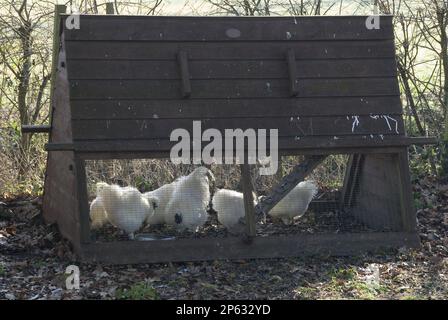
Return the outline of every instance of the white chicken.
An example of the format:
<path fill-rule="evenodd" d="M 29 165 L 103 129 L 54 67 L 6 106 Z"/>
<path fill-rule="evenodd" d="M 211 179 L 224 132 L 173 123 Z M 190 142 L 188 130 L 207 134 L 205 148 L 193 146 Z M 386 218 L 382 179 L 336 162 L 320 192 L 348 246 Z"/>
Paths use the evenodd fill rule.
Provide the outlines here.
<path fill-rule="evenodd" d="M 233 190 L 221 189 L 213 196 L 213 208 L 217 213 L 218 221 L 231 232 L 237 233 L 241 232 L 245 222 L 244 219 L 245 215 L 244 196 L 242 193 Z M 257 198 L 254 193 L 254 206 L 258 205 L 257 204 Z"/>
<path fill-rule="evenodd" d="M 99 195 L 100 194 L 102 189 L 106 186 L 108 186 L 108 184 L 104 183 L 98 183 L 96 186 L 96 196 L 97 196 L 92 202 L 90 206 L 90 211 L 91 227 L 92 229 L 96 229 L 100 228 L 105 224 L 106 224 L 108 220 L 106 211 L 104 207 L 102 199 Z"/>
<path fill-rule="evenodd" d="M 291 224 L 293 217 L 301 217 L 307 210 L 310 203 L 317 193 L 317 187 L 314 182 L 310 181 L 302 181 L 277 204 L 269 213 L 271 217 L 280 219 L 286 224 Z"/>
<path fill-rule="evenodd" d="M 154 214 L 154 209 L 158 203 L 158 199 L 154 197 L 144 197 L 136 188 L 130 187 L 121 187 L 117 185 L 108 185 L 102 187 L 98 195 L 106 212 L 108 221 L 118 228 L 124 231 L 128 234 L 130 239 L 134 239 L 134 233 L 142 227 L 144 221 Z"/>
<path fill-rule="evenodd" d="M 202 226 L 208 219 L 207 208 L 210 201 L 210 182 L 214 182 L 214 177 L 210 170 L 204 167 L 200 167 L 188 176 L 175 180 L 173 194 L 166 208 L 165 223 L 174 226 L 179 230 L 184 230 L 188 229 L 193 231 L 197 231 L 198 227 Z"/>
<path fill-rule="evenodd" d="M 145 223 L 149 225 L 160 225 L 165 223 L 165 217 L 167 213 L 166 209 L 169 202 L 174 192 L 176 181 L 173 182 L 173 183 L 165 185 L 153 191 L 145 193 L 143 196 L 148 199 L 155 197 L 159 200 L 158 205 L 155 209 L 153 214 L 148 217 Z"/>

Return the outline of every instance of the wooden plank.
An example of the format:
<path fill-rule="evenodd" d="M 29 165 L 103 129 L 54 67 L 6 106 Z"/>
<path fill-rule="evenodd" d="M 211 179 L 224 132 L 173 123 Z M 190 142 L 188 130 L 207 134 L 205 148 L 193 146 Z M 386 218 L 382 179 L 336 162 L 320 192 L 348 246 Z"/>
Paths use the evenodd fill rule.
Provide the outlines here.
<path fill-rule="evenodd" d="M 356 198 L 356 194 L 358 190 L 361 171 L 361 167 L 363 162 L 363 155 L 359 154 L 354 154 L 349 157 L 349 159 L 345 173 L 344 178 L 341 201 L 341 206 L 346 207 L 352 207 L 355 203 Z"/>
<path fill-rule="evenodd" d="M 162 151 L 144 151 L 140 150 L 136 151 L 126 151 L 118 150 L 114 151 L 88 150 L 84 149 L 77 152 L 78 156 L 85 160 L 109 160 L 113 159 L 118 160 L 152 159 L 170 159 L 170 150 Z M 374 148 L 364 147 L 360 148 L 355 148 L 320 149 L 317 152 L 312 149 L 301 149 L 281 150 L 279 154 L 287 156 L 295 155 L 297 156 L 322 154 L 323 155 L 352 154 L 361 151 L 365 154 L 375 154 L 379 153 L 386 154 L 391 154 L 399 152 L 402 147 L 378 147 Z M 339 208 L 339 202 L 330 202 L 326 208 Z M 319 210 L 328 203 L 322 201 L 322 206 L 319 204 L 313 205 L 316 210 Z"/>
<path fill-rule="evenodd" d="M 398 171 L 397 154 L 391 154 L 385 155 L 381 154 L 365 155 L 360 176 L 360 182 L 358 188 L 359 192 L 356 196 L 357 200 L 354 207 L 351 211 L 355 218 L 376 231 L 404 231 L 401 213 L 400 183 L 401 183 Z"/>
<path fill-rule="evenodd" d="M 252 242 L 254 237 L 256 236 L 256 221 L 255 217 L 254 196 L 253 197 L 254 189 L 250 170 L 250 166 L 247 162 L 247 152 L 245 152 L 246 156 L 246 163 L 240 165 L 241 171 L 241 182 L 243 191 L 244 199 L 245 216 L 246 228 L 246 241 Z"/>
<path fill-rule="evenodd" d="M 79 30 L 66 30 L 67 40 L 107 40 L 148 41 L 153 40 L 162 41 L 182 41 L 186 40 L 193 41 L 264 41 L 271 40 L 275 41 L 328 40 L 364 40 L 393 39 L 392 16 L 385 16 L 381 18 L 381 28 L 370 30 L 365 27 L 367 16 L 345 16 L 331 17 L 327 16 L 315 17 L 192 17 L 128 16 L 94 16 L 82 15 L 81 20 L 83 27 Z"/>
<path fill-rule="evenodd" d="M 47 223 L 57 223 L 60 234 L 71 242 L 75 249 L 79 251 L 80 243 L 78 201 L 78 197 L 76 185 L 76 180 L 73 172 L 74 168 L 74 153 L 71 151 L 56 152 L 48 153 L 43 200 L 43 215 Z M 62 48 L 58 52 L 58 56 L 56 64 L 57 70 L 55 78 L 51 122 L 52 129 L 49 136 L 49 142 L 57 144 L 62 143 L 72 143 L 71 118 L 69 96 L 69 86 L 67 76 L 64 42 L 62 38 Z"/>
<path fill-rule="evenodd" d="M 77 155 L 75 157 L 75 168 L 77 189 L 78 199 L 79 216 L 80 234 L 81 243 L 87 243 L 91 242 L 90 221 L 90 210 L 88 200 L 87 182 L 87 178 L 85 166 L 85 161 Z"/>
<path fill-rule="evenodd" d="M 415 233 L 365 233 L 349 234 L 303 234 L 294 236 L 256 237 L 249 246 L 238 238 L 185 239 L 170 241 L 135 242 L 129 241 L 105 243 L 97 243 L 83 246 L 81 256 L 84 262 L 110 264 L 127 264 L 195 261 L 235 259 L 282 258 L 286 257 L 330 255 L 337 256 L 344 256 L 374 252 L 381 249 L 406 247 L 411 248 L 418 248 L 420 244 L 418 237 Z"/>
<path fill-rule="evenodd" d="M 110 60 L 117 62 L 121 60 L 129 61 L 138 60 L 144 60 L 175 61 L 178 52 L 182 49 L 188 52 L 190 61 L 203 60 L 280 60 L 284 59 L 284 53 L 289 49 L 294 49 L 297 60 L 330 59 L 365 59 L 395 58 L 395 48 L 393 40 L 347 41 L 302 41 L 298 42 L 284 41 L 268 41 L 247 43 L 243 42 L 209 42 L 205 43 L 184 41 L 178 43 L 158 41 L 153 42 L 135 41 L 103 41 L 66 41 L 68 59 L 73 62 L 77 59 Z"/>
<path fill-rule="evenodd" d="M 82 151 L 77 151 L 78 156 L 84 160 L 124 160 L 147 159 L 170 159 L 170 150 L 164 151 L 124 151 L 120 150 L 112 151 L 107 151 L 95 150 L 95 151 L 83 149 Z M 323 155 L 352 154 L 360 151 L 364 154 L 393 154 L 399 152 L 402 147 L 381 147 L 371 148 L 367 147 L 327 149 L 319 149 L 317 152 L 312 149 L 301 149 L 281 150 L 280 154 L 285 156 L 290 155 L 300 156 L 307 155 L 314 155 L 318 154 Z M 335 206 L 339 207 L 339 203 L 334 201 Z M 322 208 L 318 203 L 315 208 Z M 330 207 L 335 207 L 330 203 Z"/>
<path fill-rule="evenodd" d="M 397 152 L 396 148 L 411 145 L 415 138 L 411 138 L 391 136 L 386 136 L 382 139 L 378 137 L 371 138 L 367 137 L 350 136 L 345 139 L 340 139 L 336 140 L 332 137 L 324 137 L 308 137 L 298 141 L 292 138 L 279 138 L 279 150 L 282 155 L 321 154 L 369 153 L 384 153 Z M 79 152 L 92 153 L 107 153 L 111 158 L 116 153 L 125 153 L 134 154 L 143 153 L 150 154 L 156 152 L 165 153 L 168 158 L 171 148 L 177 143 L 171 142 L 167 139 L 133 140 L 124 140 L 116 139 L 112 141 L 83 141 L 72 143 L 53 143 L 46 146 L 46 151 L 70 151 L 75 150 Z M 267 143 L 270 143 L 268 139 Z"/>
<path fill-rule="evenodd" d="M 185 50 L 181 50 L 178 55 L 178 61 L 182 83 L 182 97 L 185 98 L 190 97 L 192 92 L 191 83 L 190 78 L 191 78 L 188 60 L 188 54 Z M 130 78 L 134 79 L 134 76 Z"/>
<path fill-rule="evenodd" d="M 52 62 L 51 68 L 50 91 L 50 108 L 49 112 L 50 118 L 51 123 L 52 112 L 51 108 L 52 108 L 54 101 L 54 94 L 57 69 L 58 64 L 59 52 L 61 37 L 62 30 L 61 29 L 61 15 L 66 13 L 66 5 L 56 4 L 55 9 L 53 29 L 53 39 Z"/>
<path fill-rule="evenodd" d="M 22 134 L 31 133 L 50 133 L 51 129 L 51 126 L 47 125 L 22 125 L 21 130 Z"/>
<path fill-rule="evenodd" d="M 359 124 L 355 126 L 353 117 L 322 117 L 280 118 L 225 118 L 209 120 L 205 119 L 196 119 L 201 122 L 202 131 L 209 129 L 218 129 L 224 137 L 226 129 L 240 129 L 244 130 L 251 129 L 278 129 L 278 137 L 293 137 L 298 140 L 311 136 L 333 136 L 337 140 L 340 136 L 349 135 L 404 135 L 404 125 L 401 117 L 390 115 L 397 120 L 397 127 L 379 119 L 373 119 L 368 116 L 357 117 Z M 72 121 L 73 126 L 74 140 L 101 140 L 120 139 L 124 140 L 143 139 L 169 139 L 174 129 L 183 128 L 193 135 L 193 121 L 189 119 L 142 119 L 140 120 L 76 120 Z"/>
<path fill-rule="evenodd" d="M 256 208 L 257 213 L 267 215 L 271 209 L 275 207 L 279 202 L 301 182 L 320 164 L 326 159 L 327 156 L 317 155 L 315 156 L 306 156 L 303 162 L 297 165 L 292 169 L 291 173 L 284 177 L 274 188 L 269 195 L 261 200 L 258 204 Z"/>
<path fill-rule="evenodd" d="M 72 171 L 70 171 L 70 167 L 73 163 L 74 156 L 72 152 L 51 152 L 48 156 L 48 160 L 45 180 L 43 204 L 43 214 L 45 221 L 49 224 L 57 223 L 59 231 L 64 237 L 72 242 L 75 247 L 79 246 L 79 240 L 77 196 L 75 184 L 75 178 Z"/>
<path fill-rule="evenodd" d="M 416 232 L 417 228 L 417 222 L 416 211 L 414 206 L 410 176 L 409 166 L 408 151 L 407 149 L 403 149 L 397 156 L 398 167 L 399 177 L 399 188 L 401 200 L 401 214 L 403 225 L 404 231 L 409 232 Z"/>
<path fill-rule="evenodd" d="M 322 78 L 347 78 L 370 77 L 390 77 L 396 75 L 395 61 L 393 58 L 383 59 L 306 60 L 296 60 L 291 57 L 287 57 L 292 70 L 288 70 L 288 64 L 280 60 L 219 60 L 188 61 L 190 78 L 194 80 L 215 79 L 288 79 L 288 72 L 295 79 Z M 130 80 L 134 79 L 147 80 L 181 80 L 181 75 L 179 71 L 179 64 L 174 61 L 147 60 L 143 61 L 80 60 L 68 60 L 70 80 Z M 183 55 L 188 53 L 183 49 Z"/>
<path fill-rule="evenodd" d="M 181 81 L 173 80 L 71 80 L 71 99 L 106 99 L 182 99 Z M 290 98 L 289 80 L 273 79 L 264 80 L 191 80 L 192 91 L 191 99 L 231 98 Z M 342 97 L 383 96 L 388 95 L 395 96 L 399 95 L 398 83 L 396 78 L 388 78 L 324 79 L 304 79 L 299 82 L 299 97 Z"/>
<path fill-rule="evenodd" d="M 181 100 L 75 100 L 71 102 L 73 119 L 77 120 L 88 119 L 104 119 L 108 120 L 119 119 L 147 119 L 156 117 L 160 119 L 198 119 L 203 118 L 210 119 L 228 117 L 269 117 L 277 117 L 338 116 L 362 116 L 392 114 L 398 115 L 402 113 L 400 96 L 386 97 L 378 97 L 339 97 L 327 98 L 323 97 L 294 99 L 286 98 L 273 100 L 269 99 L 225 99 Z"/>
<path fill-rule="evenodd" d="M 286 56 L 288 67 L 289 78 L 290 84 L 290 92 L 291 96 L 297 96 L 299 92 L 298 83 L 298 79 L 297 74 L 298 74 L 296 62 L 295 54 L 293 49 L 289 49 Z M 300 74 L 302 74 L 301 71 Z"/>

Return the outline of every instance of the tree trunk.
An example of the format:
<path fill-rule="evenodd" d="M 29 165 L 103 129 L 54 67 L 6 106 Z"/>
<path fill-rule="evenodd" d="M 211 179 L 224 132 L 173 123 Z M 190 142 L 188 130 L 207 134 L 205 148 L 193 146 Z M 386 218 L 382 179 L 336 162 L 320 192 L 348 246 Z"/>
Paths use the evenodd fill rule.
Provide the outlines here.
<path fill-rule="evenodd" d="M 20 29 L 20 36 L 22 55 L 17 96 L 17 104 L 20 117 L 20 125 L 24 125 L 29 124 L 30 119 L 27 100 L 31 74 L 31 57 L 32 51 L 31 30 L 31 24 L 28 22 L 24 22 L 24 24 Z M 23 181 L 25 177 L 29 161 L 30 142 L 31 136 L 22 134 L 19 147 L 18 180 Z"/>

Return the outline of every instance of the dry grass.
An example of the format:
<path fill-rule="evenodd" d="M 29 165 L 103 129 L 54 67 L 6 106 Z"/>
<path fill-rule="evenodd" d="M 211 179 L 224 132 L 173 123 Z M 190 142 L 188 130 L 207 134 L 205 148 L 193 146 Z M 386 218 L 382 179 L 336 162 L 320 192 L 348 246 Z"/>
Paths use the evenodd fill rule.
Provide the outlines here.
<path fill-rule="evenodd" d="M 0 162 L 1 166 L 0 173 L 0 196 L 8 197 L 13 195 L 28 194 L 38 195 L 42 193 L 43 189 L 43 184 L 45 173 L 47 153 L 44 150 L 45 141 L 46 137 L 42 136 L 34 136 L 31 149 L 26 159 L 21 158 L 19 143 L 17 136 L 12 135 L 5 130 L 0 130 Z M 19 168 L 22 162 L 27 169 L 24 176 L 19 177 Z"/>
<path fill-rule="evenodd" d="M 174 165 L 169 160 L 165 160 L 145 159 L 147 160 L 111 160 L 87 161 L 87 172 L 89 193 L 93 194 L 95 184 L 98 182 L 104 182 L 118 184 L 124 186 L 133 186 L 144 192 L 151 191 L 163 185 L 170 183 L 180 176 L 186 175 L 193 171 L 195 167 L 194 165 Z M 333 190 L 340 188 L 342 184 L 347 160 L 347 156 L 330 156 L 325 162 L 323 166 L 321 166 L 314 172 L 310 178 L 316 181 L 323 188 Z M 211 169 L 215 175 L 217 187 L 241 191 L 239 166 L 233 165 L 212 165 Z M 280 174 L 273 176 L 260 176 L 258 173 L 258 166 L 252 169 L 252 175 L 257 192 L 261 195 L 266 194 L 274 187 L 280 178 Z M 301 157 L 296 156 L 292 157 L 283 157 L 281 172 L 284 174 L 288 174 L 296 164 L 300 163 Z"/>

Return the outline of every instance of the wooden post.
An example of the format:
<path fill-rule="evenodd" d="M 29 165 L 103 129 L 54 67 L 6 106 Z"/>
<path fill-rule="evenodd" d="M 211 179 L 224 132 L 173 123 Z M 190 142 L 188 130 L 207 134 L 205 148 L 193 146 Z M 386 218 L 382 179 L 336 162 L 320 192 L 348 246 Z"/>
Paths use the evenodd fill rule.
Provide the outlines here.
<path fill-rule="evenodd" d="M 361 172 L 361 168 L 364 157 L 360 154 L 354 154 L 350 155 L 345 172 L 344 181 L 343 187 L 341 195 L 340 204 L 341 207 L 353 207 L 355 200 L 356 194 L 359 183 L 360 176 Z"/>
<path fill-rule="evenodd" d="M 79 215 L 80 231 L 80 237 L 81 243 L 91 243 L 90 222 L 90 213 L 88 201 L 87 180 L 85 168 L 85 160 L 81 159 L 79 156 L 75 155 L 75 171 L 77 187 L 77 195 Z"/>
<path fill-rule="evenodd" d="M 106 3 L 106 14 L 109 15 L 114 15 L 115 13 L 114 4 L 113 2 L 110 2 Z"/>
<path fill-rule="evenodd" d="M 416 220 L 416 212 L 413 201 L 412 192 L 411 182 L 409 169 L 408 150 L 405 148 L 402 149 L 404 150 L 397 155 L 397 168 L 398 172 L 400 188 L 401 206 L 401 212 L 404 232 L 416 232 L 417 227 Z"/>
<path fill-rule="evenodd" d="M 57 4 L 55 7 L 54 21 L 53 36 L 53 44 L 52 65 L 51 72 L 50 95 L 50 108 L 49 112 L 50 124 L 52 117 L 53 99 L 53 95 L 55 86 L 55 82 L 57 67 L 59 53 L 61 28 L 60 19 L 61 15 L 66 13 L 66 6 Z"/>
<path fill-rule="evenodd" d="M 183 98 L 187 98 L 191 96 L 192 91 L 191 87 L 190 76 L 188 60 L 188 55 L 186 51 L 182 50 L 178 53 L 178 61 L 180 69 L 182 81 L 182 94 Z"/>
<path fill-rule="evenodd" d="M 244 197 L 245 214 L 246 222 L 246 234 L 248 242 L 252 242 L 253 239 L 256 235 L 256 227 L 255 212 L 253 191 L 253 186 L 251 178 L 250 169 L 250 165 L 246 162 L 240 166 L 241 170 L 241 178 Z"/>

